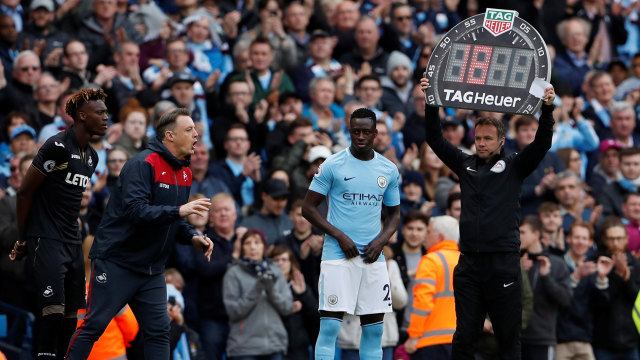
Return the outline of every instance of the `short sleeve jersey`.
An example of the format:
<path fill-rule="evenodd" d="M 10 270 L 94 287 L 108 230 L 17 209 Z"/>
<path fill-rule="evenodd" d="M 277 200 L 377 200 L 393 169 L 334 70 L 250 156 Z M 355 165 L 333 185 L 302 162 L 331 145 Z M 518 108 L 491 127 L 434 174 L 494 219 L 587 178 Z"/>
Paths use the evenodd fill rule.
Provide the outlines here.
<path fill-rule="evenodd" d="M 314 176 L 309 189 L 327 197 L 329 210 L 327 220 L 351 238 L 359 249 L 367 245 L 381 233 L 381 216 L 382 204 L 389 206 L 396 206 L 400 204 L 399 185 L 399 173 L 396 165 L 376 152 L 372 160 L 365 161 L 359 160 L 353 156 L 348 148 L 327 158 Z M 323 250 L 322 260 L 335 260 L 344 258 L 344 254 L 335 238 L 326 234 Z M 382 255 L 377 261 L 385 261 Z"/>
<path fill-rule="evenodd" d="M 98 156 L 96 151 L 88 144 L 85 152 L 81 150 L 72 128 L 61 132 L 49 138 L 40 149 L 31 165 L 47 177 L 43 182 L 35 194 L 28 218 L 26 232 L 27 237 L 39 237 L 50 238 L 64 242 L 80 244 L 78 218 L 82 195 L 98 163 Z"/>

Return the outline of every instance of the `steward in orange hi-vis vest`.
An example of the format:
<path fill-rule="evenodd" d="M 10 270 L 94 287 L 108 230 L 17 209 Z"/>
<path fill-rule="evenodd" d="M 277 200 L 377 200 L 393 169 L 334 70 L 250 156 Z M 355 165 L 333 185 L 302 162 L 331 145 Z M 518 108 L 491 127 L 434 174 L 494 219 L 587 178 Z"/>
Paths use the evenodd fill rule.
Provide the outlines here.
<path fill-rule="evenodd" d="M 453 272 L 460 255 L 457 242 L 450 240 L 443 240 L 433 245 L 420 261 L 417 270 L 413 292 L 414 301 L 408 333 L 411 338 L 418 338 L 417 349 L 433 345 L 444 344 L 451 344 L 456 327 L 456 320 L 453 281 Z"/>

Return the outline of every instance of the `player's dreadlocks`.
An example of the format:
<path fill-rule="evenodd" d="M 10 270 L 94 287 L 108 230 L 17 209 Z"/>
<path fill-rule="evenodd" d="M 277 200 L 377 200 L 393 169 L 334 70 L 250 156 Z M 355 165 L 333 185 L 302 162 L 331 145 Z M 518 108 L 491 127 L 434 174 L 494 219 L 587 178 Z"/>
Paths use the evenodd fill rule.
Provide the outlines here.
<path fill-rule="evenodd" d="M 83 105 L 92 101 L 96 101 L 100 100 L 104 102 L 107 96 L 103 90 L 99 88 L 97 89 L 93 89 L 83 89 L 77 92 L 71 96 L 65 105 L 65 112 L 75 120 L 77 119 L 77 112 L 79 108 Z"/>

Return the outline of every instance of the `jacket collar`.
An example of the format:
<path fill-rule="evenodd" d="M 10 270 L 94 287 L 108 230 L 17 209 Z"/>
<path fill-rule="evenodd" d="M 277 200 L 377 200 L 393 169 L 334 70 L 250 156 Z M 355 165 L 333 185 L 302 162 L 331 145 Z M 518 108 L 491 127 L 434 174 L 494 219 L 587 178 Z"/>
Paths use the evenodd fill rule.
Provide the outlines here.
<path fill-rule="evenodd" d="M 147 147 L 148 149 L 157 153 L 165 159 L 169 165 L 176 169 L 179 169 L 184 167 L 188 167 L 190 162 L 190 156 L 184 159 L 180 159 L 176 158 L 162 142 L 156 137 L 149 142 Z"/>
<path fill-rule="evenodd" d="M 452 240 L 447 240 L 445 239 L 435 244 L 429 249 L 428 253 L 431 253 L 442 250 L 450 250 L 459 251 L 458 244 L 458 243 Z"/>

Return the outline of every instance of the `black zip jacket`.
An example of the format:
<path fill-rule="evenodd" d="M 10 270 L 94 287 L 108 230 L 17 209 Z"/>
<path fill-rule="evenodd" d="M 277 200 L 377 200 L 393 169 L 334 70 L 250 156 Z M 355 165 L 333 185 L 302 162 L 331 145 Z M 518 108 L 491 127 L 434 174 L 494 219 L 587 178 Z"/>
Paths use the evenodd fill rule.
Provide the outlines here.
<path fill-rule="evenodd" d="M 179 216 L 179 207 L 187 202 L 192 180 L 192 173 L 186 160 L 178 159 L 155 137 L 149 144 L 147 149 L 129 160 L 123 168 L 110 198 L 103 218 L 98 228 L 89 258 L 97 258 L 110 261 L 137 272 L 154 275 L 164 272 L 164 267 L 176 240 L 185 244 L 191 244 L 191 237 L 197 234 L 195 229 Z"/>
<path fill-rule="evenodd" d="M 554 120 L 552 116 L 553 106 L 543 105 L 538 129 L 534 141 L 519 153 L 506 155 L 503 149 L 486 163 L 476 155 L 467 155 L 443 138 L 437 107 L 426 106 L 425 115 L 426 139 L 437 156 L 460 178 L 462 211 L 460 221 L 460 249 L 462 253 L 479 252 L 519 252 L 520 248 L 519 232 L 520 216 L 520 205 L 519 201 L 523 180 L 533 172 L 551 146 Z"/>

